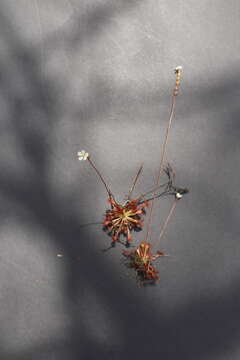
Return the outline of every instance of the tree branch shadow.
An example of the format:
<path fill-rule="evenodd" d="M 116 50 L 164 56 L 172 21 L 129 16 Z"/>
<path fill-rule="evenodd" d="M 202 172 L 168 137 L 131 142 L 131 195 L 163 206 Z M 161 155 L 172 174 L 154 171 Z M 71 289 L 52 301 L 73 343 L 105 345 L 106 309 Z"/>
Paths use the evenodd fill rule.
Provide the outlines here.
<path fill-rule="evenodd" d="M 49 356 L 60 359 L 77 359 L 81 357 L 88 359 L 102 358 L 107 359 L 140 358 L 154 356 L 161 356 L 165 359 L 173 359 L 198 360 L 222 353 L 228 348 L 237 345 L 240 329 L 237 316 L 240 293 L 240 285 L 234 283 L 222 292 L 201 299 L 194 298 L 171 313 L 167 313 L 160 308 L 157 313 L 138 289 L 130 291 L 125 282 L 118 278 L 118 271 L 100 253 L 98 257 L 93 245 L 89 245 L 92 237 L 100 236 L 98 230 L 81 228 L 81 220 L 76 211 L 72 209 L 68 194 L 52 194 L 48 182 L 49 165 L 48 161 L 53 125 L 57 116 L 57 102 L 55 85 L 43 78 L 39 69 L 39 57 L 25 47 L 5 16 L 0 14 L 0 27 L 7 29 L 7 41 L 12 50 L 13 60 L 18 72 L 22 74 L 27 85 L 27 93 L 23 95 L 19 94 L 8 80 L 12 65 L 4 64 L 1 73 L 1 91 L 6 101 L 11 103 L 10 121 L 15 131 L 19 148 L 24 154 L 27 161 L 31 166 L 31 171 L 20 177 L 13 177 L 11 173 L 6 171 L 0 175 L 1 192 L 7 197 L 30 212 L 33 226 L 39 224 L 50 233 L 52 241 L 66 256 L 66 277 L 63 289 L 68 311 L 71 315 L 71 329 L 64 342 L 58 339 L 52 342 L 40 344 L 18 354 L 2 351 L 1 358 L 7 360 L 45 359 Z M 105 342 L 100 343 L 86 331 L 86 327 L 76 315 L 81 289 L 93 289 L 101 306 L 105 306 L 110 309 L 121 335 L 120 346 Z M 91 15 L 86 32 L 71 35 L 74 44 L 81 42 L 81 35 L 87 38 L 93 29 L 97 32 L 102 20 L 107 18 L 112 11 L 110 6 L 110 10 L 104 9 Z M 87 202 L 87 196 L 82 190 L 80 193 L 83 203 Z M 81 254 L 81 261 L 76 261 L 76 254 Z M 53 202 L 53 198 L 62 206 L 56 207 Z M 101 331 L 101 324 L 96 324 L 97 331 Z M 221 92 L 218 101 L 222 101 Z M 102 103 L 103 113 L 105 108 Z M 97 26 L 92 26 L 97 22 Z"/>

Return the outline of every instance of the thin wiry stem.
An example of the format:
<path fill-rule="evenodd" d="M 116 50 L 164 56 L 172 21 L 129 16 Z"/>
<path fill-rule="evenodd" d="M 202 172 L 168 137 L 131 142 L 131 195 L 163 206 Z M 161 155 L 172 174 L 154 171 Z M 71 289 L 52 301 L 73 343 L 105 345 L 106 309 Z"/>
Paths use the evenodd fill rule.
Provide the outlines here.
<path fill-rule="evenodd" d="M 163 170 L 163 166 L 165 157 L 168 140 L 173 117 L 174 117 L 175 108 L 176 104 L 176 98 L 175 91 L 172 96 L 172 101 L 170 114 L 166 131 L 164 142 L 162 148 L 162 153 L 160 163 L 159 172 L 157 180 L 157 187 L 159 184 L 160 178 Z"/>
<path fill-rule="evenodd" d="M 146 199 L 146 200 L 143 201 L 143 200 L 139 203 L 145 202 L 149 202 L 155 200 L 157 198 L 161 197 L 165 195 L 172 195 L 172 193 L 170 193 L 167 191 L 163 191 L 162 193 L 158 194 Z"/>
<path fill-rule="evenodd" d="M 102 224 L 102 222 L 90 222 L 88 223 L 80 224 L 79 227 L 85 227 L 89 226 Z"/>
<path fill-rule="evenodd" d="M 142 163 L 136 175 L 132 185 L 129 191 L 129 193 L 127 199 L 130 200 L 132 194 L 138 179 L 141 173 L 143 168 L 143 164 Z"/>
<path fill-rule="evenodd" d="M 166 230 L 168 224 L 173 214 L 176 207 L 178 201 L 179 201 L 176 197 L 172 205 L 168 215 L 161 229 L 158 240 L 156 241 L 155 245 L 159 244 L 160 241 Z"/>
<path fill-rule="evenodd" d="M 158 190 L 162 187 L 167 186 L 168 184 L 168 182 L 164 183 L 159 185 L 159 186 L 152 189 L 145 193 L 140 195 L 138 199 L 139 201 L 143 200 L 143 198 L 147 195 L 157 191 Z M 147 199 L 146 201 L 148 201 Z"/>
<path fill-rule="evenodd" d="M 108 194 L 110 198 L 113 198 L 112 192 L 110 190 L 103 177 L 100 172 L 92 161 L 88 155 L 87 161 L 88 160 L 90 164 L 93 168 L 101 180 L 105 187 Z"/>
<path fill-rule="evenodd" d="M 172 121 L 174 114 L 176 102 L 176 97 L 175 92 L 173 92 L 172 99 L 171 109 L 167 127 L 166 131 L 165 136 L 164 142 L 162 148 L 162 153 L 160 161 L 160 165 L 157 179 L 156 183 L 156 187 L 158 187 L 159 186 L 160 178 L 162 174 L 164 161 L 165 157 L 166 151 L 169 135 L 170 128 L 172 123 Z M 151 234 L 151 227 L 153 215 L 154 201 L 156 195 L 154 191 L 154 193 L 153 200 L 151 204 L 148 221 L 147 226 L 146 240 L 147 242 Z"/>
<path fill-rule="evenodd" d="M 165 157 L 168 140 L 170 130 L 175 111 L 176 102 L 176 98 L 179 92 L 180 82 L 181 77 L 182 67 L 177 67 L 175 70 L 176 77 L 175 82 L 175 86 L 173 90 L 170 114 L 167 127 L 163 144 L 162 149 L 160 163 L 159 170 L 156 182 L 156 187 L 158 187 L 160 182 L 160 178 L 162 174 Z M 155 198 L 155 194 L 154 192 L 153 199 L 153 200 L 151 204 L 150 210 L 147 227 L 146 238 L 146 243 L 150 237 L 151 233 L 151 227 L 153 216 L 154 202 Z"/>

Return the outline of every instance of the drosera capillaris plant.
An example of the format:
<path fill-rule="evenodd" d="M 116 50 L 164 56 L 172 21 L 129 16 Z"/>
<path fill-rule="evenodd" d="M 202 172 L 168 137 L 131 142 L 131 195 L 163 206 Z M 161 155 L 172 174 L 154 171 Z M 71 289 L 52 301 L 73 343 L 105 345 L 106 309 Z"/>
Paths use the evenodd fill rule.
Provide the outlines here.
<path fill-rule="evenodd" d="M 106 182 L 103 176 L 96 166 L 89 153 L 84 150 L 77 153 L 79 161 L 88 161 L 91 166 L 95 171 L 105 188 L 107 193 L 108 198 L 109 208 L 106 209 L 102 223 L 103 228 L 111 238 L 111 247 L 115 246 L 116 242 L 122 243 L 122 239 L 126 239 L 124 243 L 128 248 L 133 241 L 132 233 L 143 229 L 143 217 L 146 213 L 146 209 L 150 207 L 145 238 L 131 250 L 123 250 L 123 254 L 126 261 L 125 263 L 128 267 L 133 268 L 140 283 L 145 285 L 149 283 L 153 284 L 160 278 L 159 273 L 153 264 L 157 259 L 167 255 L 161 250 L 154 251 L 154 247 L 158 246 L 161 239 L 165 232 L 179 200 L 188 192 L 188 188 L 180 188 L 175 185 L 175 174 L 170 164 L 165 164 L 166 153 L 170 130 L 175 113 L 176 101 L 179 91 L 182 74 L 182 66 L 175 67 L 175 85 L 172 92 L 171 108 L 161 152 L 160 163 L 155 183 L 152 189 L 136 197 L 132 197 L 137 182 L 143 169 L 143 164 L 139 168 L 128 193 L 127 200 L 121 204 L 116 201 L 115 197 Z M 155 200 L 164 196 L 173 196 L 174 200 L 171 207 L 168 215 L 161 228 L 158 239 L 153 243 L 151 239 L 152 224 L 154 216 L 154 206 Z M 165 175 L 168 180 L 161 184 L 160 180 Z"/>

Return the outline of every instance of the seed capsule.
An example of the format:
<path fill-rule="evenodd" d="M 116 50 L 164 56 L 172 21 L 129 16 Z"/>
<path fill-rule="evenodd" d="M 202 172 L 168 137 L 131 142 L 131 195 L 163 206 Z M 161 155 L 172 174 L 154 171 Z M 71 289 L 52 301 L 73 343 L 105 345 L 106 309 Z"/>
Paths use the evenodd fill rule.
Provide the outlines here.
<path fill-rule="evenodd" d="M 174 95 L 177 96 L 179 92 L 180 83 L 181 79 L 182 70 L 183 70 L 182 66 L 178 66 L 175 68 L 176 80 L 174 91 Z"/>

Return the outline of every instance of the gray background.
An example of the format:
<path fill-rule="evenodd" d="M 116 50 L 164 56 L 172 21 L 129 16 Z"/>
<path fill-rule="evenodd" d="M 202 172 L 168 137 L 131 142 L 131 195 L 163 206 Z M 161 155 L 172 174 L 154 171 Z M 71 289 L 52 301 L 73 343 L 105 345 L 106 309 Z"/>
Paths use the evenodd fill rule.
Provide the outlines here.
<path fill-rule="evenodd" d="M 240 358 L 240 326 L 239 303 L 240 297 L 239 192 L 239 136 L 240 54 L 239 31 L 240 2 L 236 0 L 167 1 L 147 0 L 0 0 L 0 103 L 1 112 L 0 193 L 0 360 L 142 359 L 149 358 L 196 360 L 211 359 L 236 360 Z M 171 90 L 174 82 L 173 68 L 178 65 L 184 66 L 184 75 L 168 149 L 168 159 L 175 168 L 179 185 L 188 186 L 192 191 L 178 206 L 176 213 L 161 243 L 161 249 L 172 255 L 158 262 L 161 280 L 156 287 L 138 288 L 132 274 L 121 264 L 121 245 L 105 254 L 101 251 L 109 245 L 109 239 L 97 225 L 81 227 L 84 223 L 101 221 L 106 205 L 105 190 L 88 164 L 77 162 L 76 152 L 83 148 L 90 152 L 111 186 L 119 201 L 123 200 L 140 163 L 144 162 L 144 170 L 136 194 L 151 188 L 159 159 L 159 152 L 169 112 Z M 152 232 L 154 239 L 170 206 L 170 200 L 159 201 Z M 142 241 L 144 234 L 139 232 L 138 239 Z"/>

